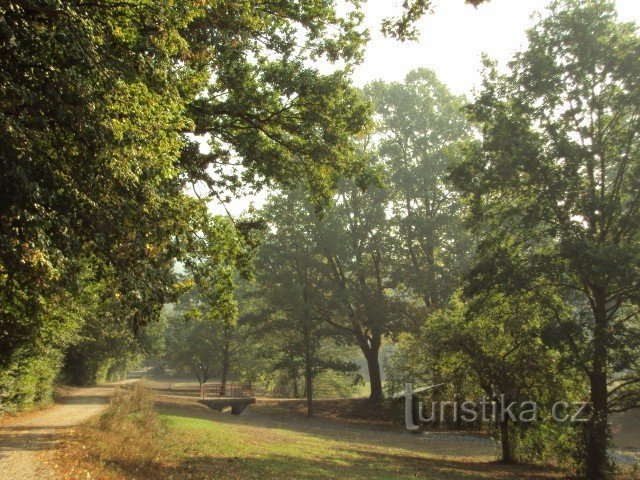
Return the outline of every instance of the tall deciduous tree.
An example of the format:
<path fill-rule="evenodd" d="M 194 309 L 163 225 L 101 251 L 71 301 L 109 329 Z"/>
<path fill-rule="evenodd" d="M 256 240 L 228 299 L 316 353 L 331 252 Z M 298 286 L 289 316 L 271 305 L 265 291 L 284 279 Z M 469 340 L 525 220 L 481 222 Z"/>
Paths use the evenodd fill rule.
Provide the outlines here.
<path fill-rule="evenodd" d="M 589 380 L 592 413 L 586 434 L 584 475 L 591 480 L 611 478 L 610 462 L 607 455 L 608 413 L 632 406 L 640 380 L 635 374 L 638 357 L 638 308 L 640 304 L 640 115 L 640 41 L 635 24 L 618 22 L 613 1 L 553 1 L 548 15 L 529 31 L 529 46 L 511 62 L 511 72 L 503 77 L 488 67 L 483 90 L 469 112 L 480 125 L 483 139 L 481 147 L 471 153 L 465 165 L 453 172 L 457 186 L 471 198 L 476 231 L 483 237 L 480 263 L 473 274 L 477 286 L 494 283 L 514 289 L 527 288 L 532 278 L 543 278 L 563 291 L 576 313 L 572 325 L 562 325 L 575 360 Z M 518 255 L 511 255 L 510 244 L 518 247 Z"/>
<path fill-rule="evenodd" d="M 284 354 L 278 368 L 289 367 L 294 376 L 299 365 L 305 380 L 304 390 L 307 400 L 307 416 L 313 416 L 314 381 L 322 371 L 346 372 L 355 371 L 358 367 L 352 362 L 326 355 L 327 346 L 340 338 L 340 333 L 325 321 L 320 313 L 325 311 L 326 300 L 321 286 L 323 265 L 323 257 L 319 251 L 317 241 L 318 219 L 313 207 L 302 191 L 293 191 L 286 195 L 272 198 L 262 211 L 262 215 L 272 230 L 261 245 L 257 263 L 257 271 L 265 307 L 259 315 L 264 317 L 264 325 L 257 327 L 263 331 L 284 336 L 288 344 L 284 349 Z"/>
<path fill-rule="evenodd" d="M 208 323 L 219 326 L 220 338 L 217 343 L 221 360 L 220 370 L 221 378 L 221 394 L 225 394 L 226 381 L 229 371 L 233 332 L 237 324 L 238 308 L 235 296 L 236 290 L 236 279 L 239 275 L 250 277 L 252 272 L 250 267 L 253 248 L 251 231 L 245 237 L 241 236 L 237 227 L 228 217 L 212 216 L 203 211 L 198 231 L 191 237 L 188 252 L 185 258 L 185 266 L 197 295 L 186 296 L 187 304 L 192 316 Z M 212 339 L 201 339 L 208 345 L 212 344 Z"/>
<path fill-rule="evenodd" d="M 117 312 L 128 312 L 125 320 L 135 331 L 158 315 L 162 304 L 173 298 L 173 263 L 182 253 L 199 201 L 184 194 L 190 182 L 204 182 L 218 195 L 221 189 L 248 183 L 283 182 L 303 179 L 316 199 L 326 198 L 338 175 L 356 169 L 348 139 L 365 125 L 369 107 L 350 85 L 345 71 L 324 75 L 309 65 L 311 59 L 343 60 L 347 66 L 359 58 L 364 38 L 357 4 L 349 15 L 339 16 L 332 1 L 268 1 L 257 6 L 252 1 L 72 1 L 50 0 L 46 1 L 7 1 L 0 4 L 0 134 L 4 140 L 0 157 L 0 322 L 0 368 L 14 369 L 25 351 L 44 340 L 44 333 L 59 317 L 47 317 L 47 302 L 79 291 L 81 263 L 91 257 L 110 274 Z M 210 167 L 225 169 L 234 163 L 245 166 L 242 178 L 227 172 L 213 181 Z M 190 133 L 210 135 L 211 152 L 203 155 Z"/>
<path fill-rule="evenodd" d="M 397 236 L 397 263 L 393 273 L 403 285 L 422 300 L 427 310 L 433 310 L 446 301 L 459 284 L 460 278 L 468 267 L 471 241 L 462 224 L 462 208 L 457 193 L 445 182 L 448 169 L 462 159 L 461 143 L 470 138 L 470 128 L 462 110 L 463 99 L 452 95 L 431 70 L 421 69 L 410 72 L 403 83 L 374 82 L 366 87 L 365 91 L 374 104 L 377 116 L 375 148 L 373 154 L 377 155 L 387 175 L 391 215 L 389 223 Z"/>
<path fill-rule="evenodd" d="M 4 2 L 0 8 L 0 72 L 1 109 L 0 130 L 3 139 L 0 185 L 4 193 L 0 202 L 0 272 L 2 313 L 0 317 L 0 364 L 7 366 L 16 350 L 38 341 L 44 319 L 43 301 L 62 291 L 77 291 L 81 263 L 90 256 L 110 270 L 123 305 L 132 314 L 128 319 L 135 329 L 155 313 L 167 295 L 167 281 L 177 249 L 172 239 L 182 234 L 181 219 L 188 219 L 191 201 L 184 197 L 175 166 L 183 144 L 179 132 L 188 126 L 182 95 L 195 95 L 200 83 L 189 68 L 174 68 L 188 49 L 178 32 L 188 26 L 199 9 L 191 7 L 172 12 L 169 2 L 139 3 L 49 1 L 45 2 Z"/>
<path fill-rule="evenodd" d="M 404 319 L 401 312 L 405 300 L 393 290 L 398 285 L 392 273 L 395 265 L 393 253 L 395 240 L 389 227 L 386 211 L 389 202 L 388 191 L 373 184 L 367 185 L 365 191 L 356 181 L 344 181 L 340 186 L 333 206 L 318 223 L 317 250 L 324 258 L 324 287 L 333 300 L 331 308 L 324 312 L 326 321 L 353 337 L 366 359 L 370 383 L 370 400 L 381 401 L 383 394 L 379 356 L 383 338 L 400 329 Z"/>

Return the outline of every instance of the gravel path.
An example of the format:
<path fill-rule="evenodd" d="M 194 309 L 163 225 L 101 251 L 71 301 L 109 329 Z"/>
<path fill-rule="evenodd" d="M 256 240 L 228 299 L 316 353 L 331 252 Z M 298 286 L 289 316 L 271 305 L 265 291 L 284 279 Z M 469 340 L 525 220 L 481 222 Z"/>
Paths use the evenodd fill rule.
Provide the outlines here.
<path fill-rule="evenodd" d="M 0 480 L 49 480 L 55 478 L 42 459 L 53 446 L 65 430 L 77 425 L 102 411 L 108 403 L 107 398 L 114 392 L 115 384 L 94 387 L 73 389 L 62 398 L 58 404 L 39 412 L 28 413 L 23 416 L 5 421 L 0 424 Z"/>

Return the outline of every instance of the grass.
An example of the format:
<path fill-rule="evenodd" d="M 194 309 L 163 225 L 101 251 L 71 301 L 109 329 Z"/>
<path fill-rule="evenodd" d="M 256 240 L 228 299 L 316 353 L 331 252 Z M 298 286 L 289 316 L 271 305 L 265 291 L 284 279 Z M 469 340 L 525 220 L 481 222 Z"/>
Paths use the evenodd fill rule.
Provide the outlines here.
<path fill-rule="evenodd" d="M 173 444 L 173 453 L 179 456 L 183 464 L 188 463 L 193 467 L 191 474 L 200 473 L 204 479 L 215 472 L 217 478 L 242 478 L 251 479 L 274 478 L 325 479 L 330 478 L 353 479 L 414 479 L 418 478 L 446 480 L 473 479 L 526 478 L 510 474 L 509 469 L 490 462 L 491 458 L 447 458 L 440 455 L 412 451 L 402 447 L 390 447 L 386 445 L 375 445 L 367 441 L 354 441 L 353 435 L 332 433 L 324 434 L 314 431 L 307 433 L 283 428 L 236 424 L 232 427 L 227 422 L 216 422 L 203 418 L 191 418 L 175 415 L 165 415 L 167 426 L 179 441 Z M 532 476 L 527 474 L 527 478 L 546 478 L 541 476 Z"/>
<path fill-rule="evenodd" d="M 559 474 L 535 467 L 507 466 L 496 463 L 494 452 L 482 445 L 458 443 L 452 440 L 428 440 L 396 432 L 363 429 L 300 418 L 275 418 L 259 410 L 246 412 L 239 416 L 214 412 L 192 401 L 184 399 L 178 402 L 164 397 L 158 402 L 155 409 L 149 408 L 149 394 L 137 389 L 127 397 L 119 397 L 105 415 L 75 431 L 60 448 L 58 469 L 67 479 L 96 478 L 113 480 L 134 479 L 334 479 L 376 479 L 491 480 L 531 480 L 559 478 Z"/>

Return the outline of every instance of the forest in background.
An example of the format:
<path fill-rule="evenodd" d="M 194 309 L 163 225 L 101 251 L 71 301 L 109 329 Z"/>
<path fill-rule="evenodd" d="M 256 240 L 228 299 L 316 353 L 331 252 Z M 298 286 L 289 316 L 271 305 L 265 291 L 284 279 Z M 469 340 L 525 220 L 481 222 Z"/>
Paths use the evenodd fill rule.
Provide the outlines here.
<path fill-rule="evenodd" d="M 472 101 L 455 96 L 427 69 L 412 71 L 402 83 L 373 82 L 359 90 L 348 77 L 367 40 L 358 1 L 347 15 L 338 15 L 332 2 L 222 2 L 70 2 L 52 1 L 3 4 L 0 25 L 2 172 L 0 239 L 0 413 L 49 401 L 56 383 L 89 384 L 119 377 L 145 357 L 200 380 L 235 378 L 260 383 L 277 394 L 307 398 L 308 415 L 321 391 L 348 396 L 365 380 L 374 406 L 404 385 L 446 383 L 438 398 L 533 400 L 546 407 L 558 400 L 591 402 L 585 425 L 500 423 L 495 426 L 504 461 L 553 462 L 588 480 L 612 478 L 616 470 L 609 455 L 609 415 L 637 407 L 640 401 L 640 140 L 640 38 L 635 24 L 619 22 L 613 2 L 602 0 L 560 0 L 528 31 L 529 45 L 504 69 L 485 59 L 483 86 Z M 263 188 L 272 192 L 265 205 L 236 218 L 211 214 L 207 204 Z M 413 22 L 428 10 L 431 2 L 418 1 L 382 26 L 389 35 L 411 39 Z M 341 66 L 325 75 L 311 65 L 319 57 Z M 364 372 L 353 362 L 360 354 L 367 362 Z"/>

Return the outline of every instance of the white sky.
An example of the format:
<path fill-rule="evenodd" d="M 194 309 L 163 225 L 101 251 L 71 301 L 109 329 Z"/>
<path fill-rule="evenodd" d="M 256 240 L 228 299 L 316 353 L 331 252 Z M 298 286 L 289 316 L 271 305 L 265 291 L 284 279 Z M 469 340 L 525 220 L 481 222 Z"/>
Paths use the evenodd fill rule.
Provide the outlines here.
<path fill-rule="evenodd" d="M 418 24 L 421 35 L 418 42 L 401 42 L 384 38 L 379 27 L 383 18 L 397 15 L 401 8 L 401 0 L 369 0 L 365 8 L 367 25 L 371 33 L 371 40 L 367 47 L 365 61 L 357 69 L 354 76 L 355 82 L 359 87 L 372 80 L 401 81 L 410 70 L 421 67 L 433 68 L 439 78 L 456 94 L 470 94 L 473 88 L 479 85 L 480 78 L 481 56 L 483 52 L 504 65 L 515 52 L 524 47 L 526 40 L 526 29 L 532 25 L 531 15 L 537 11 L 543 11 L 548 4 L 549 0 L 493 0 L 476 8 L 465 4 L 463 0 L 435 0 L 434 13 L 423 18 Z M 634 20 L 640 24 L 640 0 L 616 0 L 620 20 Z"/>
<path fill-rule="evenodd" d="M 370 28 L 371 40 L 367 46 L 364 62 L 355 69 L 353 80 L 358 87 L 374 80 L 402 81 L 408 72 L 416 68 L 427 67 L 435 71 L 440 80 L 447 84 L 453 93 L 471 96 L 473 89 L 480 84 L 481 53 L 486 53 L 493 59 L 504 65 L 514 54 L 525 46 L 527 28 L 532 25 L 531 15 L 538 11 L 543 11 L 550 0 L 493 0 L 476 8 L 465 4 L 463 0 L 435 0 L 434 13 L 419 21 L 420 38 L 418 42 L 401 42 L 386 38 L 380 32 L 380 26 L 384 18 L 398 15 L 401 9 L 402 0 L 369 0 L 364 7 L 366 14 L 366 25 Z M 640 24 L 640 0 L 615 0 L 621 20 L 633 20 Z M 235 215 L 245 210 L 252 200 L 258 205 L 264 201 L 264 194 L 253 197 L 234 200 L 229 206 L 230 212 Z M 217 213 L 223 213 L 224 209 L 212 206 Z"/>

